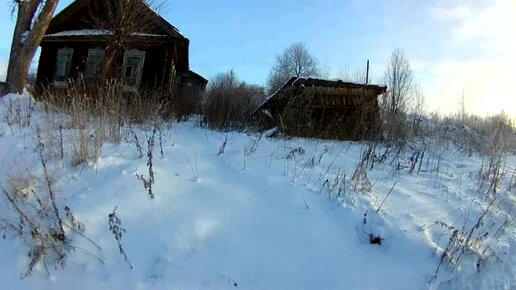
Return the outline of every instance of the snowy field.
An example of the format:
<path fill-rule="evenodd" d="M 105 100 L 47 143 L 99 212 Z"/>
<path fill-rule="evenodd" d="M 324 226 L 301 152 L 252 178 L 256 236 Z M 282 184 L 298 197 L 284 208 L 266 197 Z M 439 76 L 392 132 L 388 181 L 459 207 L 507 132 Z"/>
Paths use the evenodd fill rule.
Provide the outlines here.
<path fill-rule="evenodd" d="M 272 139 L 254 134 L 213 132 L 202 128 L 192 122 L 170 123 L 154 146 L 153 169 L 155 182 L 151 188 L 155 198 L 151 199 L 139 175 L 148 179 L 147 141 L 151 131 L 132 128 L 142 144 L 143 158 L 131 137 L 116 144 L 104 144 L 98 162 L 73 166 L 68 156 L 48 158 L 47 165 L 52 177 L 58 208 L 65 224 L 70 223 L 63 208 L 68 207 L 84 227 L 83 233 L 64 227 L 73 247 L 67 255 L 63 269 L 41 263 L 36 265 L 31 276 L 21 279 L 29 264 L 28 249 L 11 231 L 4 230 L 6 239 L 0 241 L 0 289 L 516 289 L 516 229 L 514 218 L 516 156 L 508 155 L 498 190 L 500 200 L 481 226 L 495 231 L 505 222 L 505 230 L 498 236 L 491 232 L 482 241 L 486 263 L 479 269 L 478 254 L 466 252 L 456 270 L 444 264 L 434 278 L 442 254 L 453 232 L 442 224 L 465 230 L 473 227 L 489 203 L 479 177 L 480 168 L 487 159 L 475 154 L 470 156 L 451 145 L 428 151 L 416 170 L 409 171 L 411 151 L 407 150 L 394 162 L 378 162 L 353 177 L 366 145 L 361 143 L 297 139 Z M 45 125 L 42 107 L 36 105 L 29 127 L 6 123 L 15 106 L 20 106 L 21 116 L 27 108 L 27 97 L 7 96 L 0 103 L 0 186 L 6 190 L 12 178 L 25 175 L 42 176 L 43 170 L 38 154 L 42 141 L 35 137 L 57 129 Z M 121 243 L 129 261 L 124 260 L 109 224 L 108 216 L 115 209 L 124 230 Z M 0 219 L 14 219 L 12 207 L 3 196 L 0 200 Z M 66 139 L 72 129 L 64 129 L 64 148 L 74 143 Z M 371 244 L 370 234 L 380 237 L 380 244 Z"/>

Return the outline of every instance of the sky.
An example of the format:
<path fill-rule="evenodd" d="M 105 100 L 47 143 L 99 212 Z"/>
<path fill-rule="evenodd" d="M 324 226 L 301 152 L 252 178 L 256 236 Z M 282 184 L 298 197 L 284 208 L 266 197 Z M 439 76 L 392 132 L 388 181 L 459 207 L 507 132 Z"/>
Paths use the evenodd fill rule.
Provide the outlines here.
<path fill-rule="evenodd" d="M 277 55 L 292 43 L 303 42 L 320 63 L 331 78 L 337 78 L 347 71 L 365 70 L 366 61 L 370 59 L 372 80 L 381 84 L 386 65 L 393 50 L 398 49 L 403 51 L 425 93 L 426 111 L 447 114 L 459 111 L 461 99 L 464 95 L 466 111 L 483 116 L 497 114 L 502 110 L 516 117 L 516 94 L 511 87 L 516 78 L 516 0 L 510 0 L 296 0 L 221 0 L 217 1 L 195 0 L 168 0 L 161 9 L 161 14 L 190 39 L 190 68 L 209 79 L 218 73 L 233 69 L 240 78 L 249 83 L 264 84 Z M 0 79 L 4 78 L 15 18 L 11 15 L 10 0 L 0 0 L 0 29 Z M 57 11 L 67 6 L 72 0 L 61 0 Z"/>

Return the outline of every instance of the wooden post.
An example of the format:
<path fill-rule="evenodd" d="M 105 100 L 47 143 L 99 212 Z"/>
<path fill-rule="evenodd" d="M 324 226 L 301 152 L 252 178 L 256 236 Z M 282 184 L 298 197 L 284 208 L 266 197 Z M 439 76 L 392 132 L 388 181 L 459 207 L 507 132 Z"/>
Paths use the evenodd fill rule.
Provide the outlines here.
<path fill-rule="evenodd" d="M 366 80 L 365 84 L 367 85 L 368 84 L 369 74 L 369 60 L 367 60 L 366 76 Z"/>

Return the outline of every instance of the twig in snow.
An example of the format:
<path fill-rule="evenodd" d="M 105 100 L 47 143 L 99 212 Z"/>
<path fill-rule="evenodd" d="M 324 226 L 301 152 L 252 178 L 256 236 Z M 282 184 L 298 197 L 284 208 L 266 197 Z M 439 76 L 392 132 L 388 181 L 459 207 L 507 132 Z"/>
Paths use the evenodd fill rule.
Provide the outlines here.
<path fill-rule="evenodd" d="M 124 258 L 125 261 L 129 264 L 131 269 L 133 269 L 133 266 L 129 260 L 127 255 L 126 254 L 124 248 L 123 250 L 122 239 L 123 233 L 127 232 L 126 231 L 125 229 L 121 227 L 121 220 L 117 214 L 116 212 L 117 208 L 116 206 L 112 213 L 111 212 L 108 216 L 109 222 L 109 228 L 112 232 L 118 244 L 119 249 L 120 253 Z"/>
<path fill-rule="evenodd" d="M 309 207 L 306 201 L 304 196 L 302 194 L 302 198 L 304 202 L 306 209 L 309 209 Z"/>
<path fill-rule="evenodd" d="M 378 208 L 376 211 L 376 213 L 378 213 L 384 203 L 391 193 L 397 183 L 397 180 L 393 185 L 388 193 L 384 199 L 383 199 Z"/>
<path fill-rule="evenodd" d="M 194 179 L 194 181 L 197 181 L 199 177 L 198 168 L 197 163 L 196 154 L 194 154 L 195 168 L 195 169 L 190 160 L 187 153 L 185 152 L 184 151 L 187 160 L 190 166 Z"/>
<path fill-rule="evenodd" d="M 221 147 L 219 149 L 218 155 L 220 155 L 224 154 L 227 143 L 227 136 L 226 134 L 225 139 L 221 145 Z"/>

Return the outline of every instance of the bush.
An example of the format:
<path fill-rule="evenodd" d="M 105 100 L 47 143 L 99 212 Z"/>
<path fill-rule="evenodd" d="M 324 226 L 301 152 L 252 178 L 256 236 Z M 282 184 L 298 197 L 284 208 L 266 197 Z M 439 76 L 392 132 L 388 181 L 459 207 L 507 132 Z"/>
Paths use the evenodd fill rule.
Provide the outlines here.
<path fill-rule="evenodd" d="M 174 115 L 177 121 L 184 121 L 188 120 L 191 115 L 195 113 L 199 113 L 199 99 L 197 94 L 191 90 L 186 89 L 182 89 L 171 98 L 171 108 Z"/>
<path fill-rule="evenodd" d="M 444 117 L 433 114 L 427 123 L 432 124 L 431 128 L 424 128 L 426 136 L 433 135 L 437 132 L 431 132 L 437 129 L 440 136 L 443 141 L 455 144 L 461 149 L 469 153 L 470 155 L 474 152 L 480 153 L 489 156 L 507 152 L 516 152 L 516 132 L 509 117 L 503 113 L 487 117 L 481 117 L 474 115 L 453 115 Z"/>
<path fill-rule="evenodd" d="M 233 71 L 217 75 L 208 90 L 204 101 L 202 105 L 202 112 L 204 116 L 201 124 L 211 129 L 224 131 L 229 130 L 240 130 L 248 127 L 251 121 L 251 116 L 254 110 L 258 107 L 262 100 L 263 92 L 263 88 L 253 85 L 249 85 L 238 79 Z"/>

